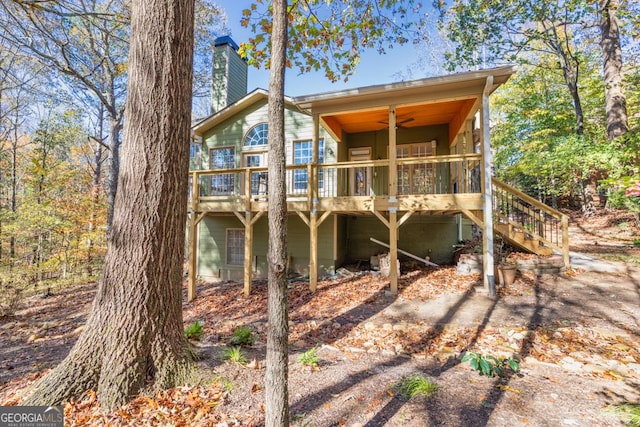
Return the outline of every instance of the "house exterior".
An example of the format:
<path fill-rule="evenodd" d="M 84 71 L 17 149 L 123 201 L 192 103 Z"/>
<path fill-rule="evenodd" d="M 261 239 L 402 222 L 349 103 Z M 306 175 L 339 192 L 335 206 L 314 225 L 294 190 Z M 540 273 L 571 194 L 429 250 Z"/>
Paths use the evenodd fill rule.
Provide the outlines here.
<path fill-rule="evenodd" d="M 493 287 L 493 233 L 500 233 L 509 241 L 535 253 L 561 252 L 569 264 L 565 216 L 491 177 L 492 159 L 490 144 L 488 96 L 514 73 L 512 66 L 286 99 L 285 121 L 289 264 L 289 270 L 308 276 L 312 290 L 321 276 L 333 274 L 342 264 L 368 260 L 374 255 L 389 251 L 391 292 L 397 291 L 397 263 L 400 250 L 441 265 L 452 262 L 455 244 L 470 237 L 472 222 L 483 228 L 485 285 Z M 237 53 L 237 47 L 229 37 L 216 40 L 214 80 L 229 79 L 214 90 L 215 113 L 193 126 L 189 240 L 190 252 L 189 299 L 194 298 L 196 278 L 244 281 L 245 293 L 250 293 L 252 279 L 267 276 L 267 167 L 268 155 L 267 92 L 259 89 L 243 94 L 237 88 L 246 88 L 246 72 L 230 72 L 244 65 Z M 387 249 L 371 239 L 387 244 Z"/>

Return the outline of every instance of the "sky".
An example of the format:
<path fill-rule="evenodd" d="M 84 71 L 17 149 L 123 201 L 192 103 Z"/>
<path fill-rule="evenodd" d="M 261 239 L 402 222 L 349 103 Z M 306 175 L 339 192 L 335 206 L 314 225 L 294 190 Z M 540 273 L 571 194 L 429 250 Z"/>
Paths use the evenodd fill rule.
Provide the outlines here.
<path fill-rule="evenodd" d="M 332 84 L 325 76 L 323 72 L 311 72 L 300 76 L 297 69 L 291 68 L 287 69 L 285 79 L 285 93 L 289 96 L 298 96 L 394 82 L 402 80 L 400 73 L 406 76 L 409 67 L 417 63 L 420 52 L 414 45 L 409 44 L 392 49 L 388 49 L 386 55 L 380 55 L 375 49 L 364 52 L 353 76 L 346 82 L 340 81 Z M 251 1 L 243 0 L 222 0 L 217 3 L 227 14 L 227 26 L 231 32 L 231 36 L 237 44 L 247 41 L 251 34 L 250 28 L 243 28 L 240 24 L 242 10 L 250 7 Z M 248 91 L 258 88 L 268 89 L 269 70 L 260 69 L 250 66 L 248 77 Z M 433 71 L 425 70 L 425 72 L 413 70 L 411 78 L 420 78 L 433 75 Z"/>

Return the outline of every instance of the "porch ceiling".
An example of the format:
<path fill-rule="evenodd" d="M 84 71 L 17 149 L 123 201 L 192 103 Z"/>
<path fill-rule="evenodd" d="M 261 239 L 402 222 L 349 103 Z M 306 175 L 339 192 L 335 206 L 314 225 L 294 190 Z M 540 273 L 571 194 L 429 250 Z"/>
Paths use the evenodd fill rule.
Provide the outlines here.
<path fill-rule="evenodd" d="M 453 101 L 405 106 L 399 106 L 396 110 L 396 121 L 399 127 L 407 128 L 451 123 L 458 117 L 467 115 L 475 100 L 471 98 Z M 389 113 L 387 108 L 373 110 L 350 112 L 322 116 L 323 121 L 332 129 L 335 134 L 340 135 L 340 130 L 350 133 L 377 131 L 388 128 Z"/>

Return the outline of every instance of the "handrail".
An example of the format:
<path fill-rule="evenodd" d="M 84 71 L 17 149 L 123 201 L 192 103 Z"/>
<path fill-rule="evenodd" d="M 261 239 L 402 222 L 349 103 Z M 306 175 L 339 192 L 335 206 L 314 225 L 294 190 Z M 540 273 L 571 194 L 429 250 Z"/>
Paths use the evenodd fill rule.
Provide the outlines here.
<path fill-rule="evenodd" d="M 494 195 L 495 203 L 494 208 L 500 220 L 513 227 L 523 228 L 527 234 L 548 246 L 562 252 L 565 267 L 570 268 L 570 262 L 568 228 L 568 216 L 557 210 L 540 202 L 527 194 L 493 177 L 491 182 L 495 188 Z M 501 202 L 506 204 L 506 211 L 504 211 Z M 517 221 L 511 216 L 520 217 Z"/>
<path fill-rule="evenodd" d="M 550 215 L 558 219 L 562 219 L 562 217 L 566 215 L 559 211 L 547 205 L 540 202 L 536 199 L 519 190 L 518 189 L 498 180 L 494 177 L 492 177 L 492 181 L 493 185 L 500 188 L 517 196 L 523 200 L 531 204 L 544 211 Z"/>

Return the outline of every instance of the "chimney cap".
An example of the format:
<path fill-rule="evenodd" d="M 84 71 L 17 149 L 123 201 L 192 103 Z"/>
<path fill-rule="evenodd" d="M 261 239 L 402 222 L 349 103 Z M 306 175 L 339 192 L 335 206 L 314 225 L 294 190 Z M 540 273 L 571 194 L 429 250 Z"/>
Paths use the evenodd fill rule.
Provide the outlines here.
<path fill-rule="evenodd" d="M 229 35 L 224 35 L 226 36 L 221 36 L 215 39 L 214 44 L 215 47 L 222 46 L 228 44 L 232 46 L 236 51 L 240 48 L 239 47 L 235 42 Z"/>

